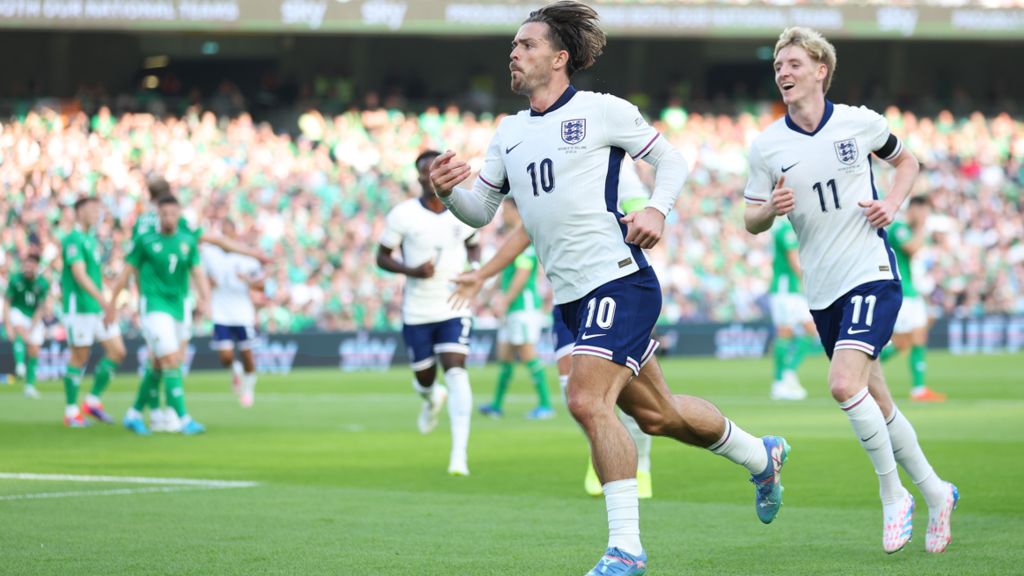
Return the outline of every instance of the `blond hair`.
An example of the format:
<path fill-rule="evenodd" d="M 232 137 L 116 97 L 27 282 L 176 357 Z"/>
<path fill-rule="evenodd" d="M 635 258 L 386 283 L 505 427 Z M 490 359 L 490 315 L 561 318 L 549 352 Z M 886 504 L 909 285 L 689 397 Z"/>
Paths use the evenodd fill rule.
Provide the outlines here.
<path fill-rule="evenodd" d="M 809 28 L 801 27 L 788 27 L 781 33 L 774 49 L 774 57 L 778 57 L 779 53 L 788 46 L 796 46 L 805 50 L 811 59 L 826 66 L 827 72 L 824 82 L 824 92 L 828 93 L 837 64 L 836 52 L 834 46 L 817 31 Z"/>

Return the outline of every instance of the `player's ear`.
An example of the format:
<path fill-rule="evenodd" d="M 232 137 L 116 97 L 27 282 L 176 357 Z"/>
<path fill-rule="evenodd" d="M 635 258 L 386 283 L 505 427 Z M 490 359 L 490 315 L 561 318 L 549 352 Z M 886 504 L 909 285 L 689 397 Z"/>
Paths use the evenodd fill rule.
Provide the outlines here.
<path fill-rule="evenodd" d="M 569 60 L 569 54 L 567 50 L 561 50 L 556 52 L 553 63 L 553 67 L 555 70 L 559 70 L 568 66 Z"/>

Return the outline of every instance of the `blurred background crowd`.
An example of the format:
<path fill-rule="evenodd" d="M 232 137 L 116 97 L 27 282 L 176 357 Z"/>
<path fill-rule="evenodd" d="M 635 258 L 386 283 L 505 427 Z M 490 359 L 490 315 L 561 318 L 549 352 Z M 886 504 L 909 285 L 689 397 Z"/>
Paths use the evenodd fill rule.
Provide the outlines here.
<path fill-rule="evenodd" d="M 0 125 L 0 283 L 17 268 L 17 261 L 31 250 L 40 250 L 45 262 L 58 266 L 59 240 L 73 225 L 72 203 L 81 195 L 99 196 L 105 209 L 99 234 L 106 256 L 108 279 L 119 273 L 132 223 L 147 207 L 146 178 L 162 175 L 171 185 L 191 222 L 214 232 L 225 218 L 236 222 L 247 240 L 270 254 L 265 293 L 259 299 L 260 327 L 271 332 L 399 328 L 402 278 L 380 271 L 374 262 L 385 213 L 399 201 L 421 193 L 412 162 L 424 148 L 451 149 L 479 165 L 500 116 L 466 112 L 453 105 L 414 112 L 368 98 L 364 106 L 335 113 L 309 108 L 286 130 L 255 122 L 245 111 L 244 100 L 225 89 L 215 102 L 195 103 L 179 113 L 124 112 L 84 97 L 73 107 L 33 104 Z M 928 299 L 934 316 L 1024 312 L 1024 211 L 1020 200 L 1024 182 L 1024 122 L 1002 115 L 940 113 L 921 118 L 908 110 L 882 109 L 894 130 L 923 163 L 915 193 L 932 199 L 927 246 L 915 260 L 919 286 Z M 755 237 L 744 231 L 742 218 L 747 148 L 754 137 L 781 113 L 777 106 L 756 104 L 731 114 L 696 113 L 673 101 L 665 109 L 649 111 L 651 120 L 691 162 L 690 180 L 669 218 L 665 239 L 651 252 L 665 295 L 663 322 L 746 321 L 766 319 L 772 253 L 768 234 Z M 486 259 L 502 240 L 500 221 L 482 230 Z M 883 195 L 891 174 L 876 163 L 875 181 Z M 122 327 L 130 331 L 136 320 L 132 306 L 125 306 Z M 477 317 L 486 326 L 494 314 L 482 303 Z M 649 186 L 653 177 L 642 163 L 640 176 Z"/>

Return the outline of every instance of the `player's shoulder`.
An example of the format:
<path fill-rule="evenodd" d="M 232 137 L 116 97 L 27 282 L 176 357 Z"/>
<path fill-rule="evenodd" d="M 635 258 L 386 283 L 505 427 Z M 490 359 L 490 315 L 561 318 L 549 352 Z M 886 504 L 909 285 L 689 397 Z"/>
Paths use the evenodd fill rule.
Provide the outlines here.
<path fill-rule="evenodd" d="M 781 116 L 770 124 L 752 140 L 751 148 L 755 148 L 762 150 L 776 146 L 789 139 L 795 134 L 787 125 L 785 116 Z"/>
<path fill-rule="evenodd" d="M 842 122 L 855 122 L 860 123 L 874 120 L 883 119 L 882 115 L 876 111 L 863 105 L 856 106 L 845 104 L 833 104 L 833 118 Z"/>

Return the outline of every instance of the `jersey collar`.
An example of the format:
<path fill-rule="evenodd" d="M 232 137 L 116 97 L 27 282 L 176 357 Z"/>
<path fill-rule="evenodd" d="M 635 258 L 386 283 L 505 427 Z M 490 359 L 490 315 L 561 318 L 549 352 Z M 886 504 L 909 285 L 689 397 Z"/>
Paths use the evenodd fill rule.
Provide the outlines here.
<path fill-rule="evenodd" d="M 530 108 L 530 116 L 543 116 L 556 110 L 563 106 L 573 97 L 577 90 L 571 85 L 569 85 L 559 98 L 549 107 L 543 112 L 539 112 Z"/>
<path fill-rule="evenodd" d="M 830 100 L 826 99 L 825 102 L 825 110 L 817 128 L 812 132 L 807 132 L 792 120 L 788 113 L 786 114 L 785 119 L 786 125 L 792 130 L 804 135 L 810 136 L 814 136 L 823 129 L 829 120 L 833 112 L 834 107 L 833 104 Z"/>

